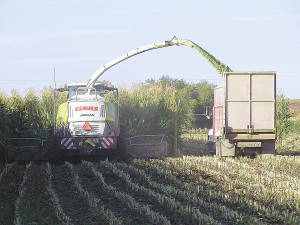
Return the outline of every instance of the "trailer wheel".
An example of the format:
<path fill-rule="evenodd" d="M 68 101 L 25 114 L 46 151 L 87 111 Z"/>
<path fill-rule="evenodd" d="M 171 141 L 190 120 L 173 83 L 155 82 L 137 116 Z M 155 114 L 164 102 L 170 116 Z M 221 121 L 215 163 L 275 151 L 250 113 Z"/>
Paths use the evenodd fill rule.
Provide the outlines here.
<path fill-rule="evenodd" d="M 227 139 L 218 138 L 216 142 L 216 156 L 222 157 L 225 156 L 236 156 L 236 149 L 234 144 L 229 142 L 229 140 Z"/>
<path fill-rule="evenodd" d="M 216 154 L 215 152 L 216 156 L 221 157 L 222 156 L 221 153 L 221 142 L 219 138 L 216 140 Z"/>

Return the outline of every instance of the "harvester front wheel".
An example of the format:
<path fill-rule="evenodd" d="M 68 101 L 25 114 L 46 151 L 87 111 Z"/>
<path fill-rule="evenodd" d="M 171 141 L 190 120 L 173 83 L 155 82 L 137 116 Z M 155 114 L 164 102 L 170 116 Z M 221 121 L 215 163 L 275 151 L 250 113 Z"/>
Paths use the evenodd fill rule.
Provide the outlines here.
<path fill-rule="evenodd" d="M 46 148 L 47 152 L 45 156 L 45 158 L 48 162 L 49 161 L 54 164 L 62 164 L 64 161 L 64 156 L 62 152 L 59 148 L 57 140 L 53 132 L 53 129 L 50 129 L 48 133 L 48 135 L 46 143 L 44 147 Z"/>
<path fill-rule="evenodd" d="M 117 156 L 121 161 L 125 161 L 126 162 L 131 158 L 129 154 L 127 152 L 127 144 L 126 137 L 127 139 L 126 133 L 127 135 L 125 127 L 121 125 L 120 129 L 120 133 L 118 138 L 117 139 Z"/>

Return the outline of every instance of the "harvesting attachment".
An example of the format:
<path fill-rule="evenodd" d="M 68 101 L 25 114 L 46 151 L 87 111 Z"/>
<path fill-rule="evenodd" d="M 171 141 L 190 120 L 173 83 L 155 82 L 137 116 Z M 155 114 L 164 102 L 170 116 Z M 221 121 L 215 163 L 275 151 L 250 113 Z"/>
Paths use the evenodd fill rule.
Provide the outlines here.
<path fill-rule="evenodd" d="M 128 143 L 127 150 L 127 154 L 134 158 L 150 158 L 167 157 L 168 151 L 168 144 L 164 139 L 165 135 L 137 135 L 139 136 L 135 136 L 128 138 L 127 139 Z"/>

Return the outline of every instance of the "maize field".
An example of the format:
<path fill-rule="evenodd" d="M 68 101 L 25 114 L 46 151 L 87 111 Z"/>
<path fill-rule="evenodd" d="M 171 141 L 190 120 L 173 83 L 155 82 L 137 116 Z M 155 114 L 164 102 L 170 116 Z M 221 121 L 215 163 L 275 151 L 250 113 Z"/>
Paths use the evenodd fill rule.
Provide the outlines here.
<path fill-rule="evenodd" d="M 165 112 L 160 122 L 160 128 L 169 132 L 169 138 L 173 141 L 173 148 L 178 148 L 179 156 L 159 159 L 134 159 L 127 163 L 107 160 L 90 162 L 84 161 L 76 164 L 69 162 L 57 166 L 46 162 L 10 163 L 0 164 L 0 224 L 190 224 L 300 224 L 300 218 L 300 142 L 299 121 L 294 121 L 292 132 L 276 143 L 277 155 L 252 158 L 245 157 L 229 158 L 220 158 L 208 154 L 206 133 L 196 135 L 189 133 L 182 134 L 181 103 L 176 101 L 176 92 L 170 88 L 151 87 L 150 92 L 159 94 L 150 105 L 148 93 L 138 89 L 131 92 L 131 96 L 121 91 L 121 106 L 124 111 L 129 105 L 134 109 L 123 115 L 123 119 L 133 134 L 143 130 L 155 130 L 157 127 L 146 127 L 148 122 L 130 115 L 140 107 L 143 114 L 150 110 L 158 110 L 148 115 L 156 115 L 160 111 Z M 8 118 L 15 118 L 5 126 L 16 128 L 13 132 L 43 130 L 51 124 L 51 106 L 53 102 L 50 89 L 38 100 L 31 91 L 23 101 L 16 93 L 10 98 L 0 97 L 2 106 L 0 119 L 4 123 Z M 2 129 L 0 144 L 5 145 L 5 139 L 13 134 L 12 130 Z M 174 119 L 178 119 L 177 124 L 171 124 Z M 36 123 L 40 117 L 42 122 Z M 66 96 L 61 96 L 62 102 Z M 153 116 L 152 120 L 158 120 Z"/>
<path fill-rule="evenodd" d="M 213 156 L 183 156 L 175 158 L 155 159 L 134 159 L 129 163 L 104 161 L 92 162 L 83 161 L 78 164 L 67 162 L 62 165 L 52 165 L 48 163 L 29 162 L 25 165 L 16 163 L 1 165 L 0 182 L 0 224 L 300 224 L 300 177 L 299 173 L 300 161 L 300 156 L 289 156 L 277 155 L 254 158 L 220 158 Z"/>

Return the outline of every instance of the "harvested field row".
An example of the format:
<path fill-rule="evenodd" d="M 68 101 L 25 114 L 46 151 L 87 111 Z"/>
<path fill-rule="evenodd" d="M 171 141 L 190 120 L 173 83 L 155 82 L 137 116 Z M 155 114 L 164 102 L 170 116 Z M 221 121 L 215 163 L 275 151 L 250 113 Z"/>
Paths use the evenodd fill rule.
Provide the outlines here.
<path fill-rule="evenodd" d="M 79 164 L 66 163 L 60 166 L 43 163 L 31 163 L 26 165 L 10 164 L 3 165 L 0 175 L 0 190 L 1 224 L 138 224 L 284 224 L 296 224 L 300 222 L 299 183 L 299 174 L 295 171 L 299 164 L 299 157 L 278 156 L 253 159 L 244 158 L 236 159 L 227 159 L 208 156 L 198 157 L 189 156 L 181 158 L 167 158 L 163 160 L 134 160 L 130 163 L 111 162 L 107 161 L 91 162 L 84 161 Z"/>

